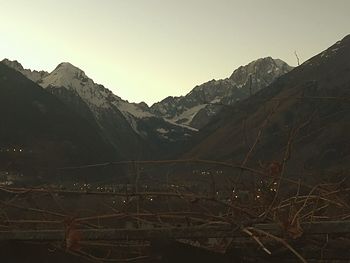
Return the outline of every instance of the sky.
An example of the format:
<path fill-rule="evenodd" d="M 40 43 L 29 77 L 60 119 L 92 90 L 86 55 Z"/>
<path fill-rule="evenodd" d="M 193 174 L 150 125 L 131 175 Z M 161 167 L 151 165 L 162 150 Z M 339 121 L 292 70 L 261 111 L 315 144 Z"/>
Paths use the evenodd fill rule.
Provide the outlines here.
<path fill-rule="evenodd" d="M 132 102 L 146 101 L 149 105 L 168 96 L 185 95 L 195 86 L 210 80 L 229 77 L 233 70 L 258 58 L 269 56 L 282 59 L 294 67 L 297 62 L 293 51 L 296 51 L 302 63 L 350 33 L 350 0 L 344 0 L 29 0 L 0 0 L 0 60 L 7 58 L 18 61 L 26 68 L 51 71 L 61 62 L 69 62 L 82 69 L 93 80 L 111 90 L 117 95 Z"/>

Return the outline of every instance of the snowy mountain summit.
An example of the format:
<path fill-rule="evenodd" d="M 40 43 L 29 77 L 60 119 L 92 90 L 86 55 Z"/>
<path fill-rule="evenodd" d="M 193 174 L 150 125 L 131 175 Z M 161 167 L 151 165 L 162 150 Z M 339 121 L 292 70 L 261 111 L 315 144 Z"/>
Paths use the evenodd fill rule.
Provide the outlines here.
<path fill-rule="evenodd" d="M 145 108 L 143 104 L 130 103 L 113 94 L 113 93 L 102 85 L 96 83 L 86 75 L 84 71 L 75 66 L 70 63 L 66 62 L 61 63 L 50 73 L 42 71 L 40 73 L 41 78 L 39 78 L 37 71 L 33 71 L 26 69 L 24 69 L 22 65 L 16 61 L 11 61 L 6 59 L 1 62 L 20 72 L 28 78 L 37 83 L 45 89 L 58 89 L 63 88 L 71 92 L 82 99 L 97 115 L 100 108 L 110 108 L 117 107 L 124 115 L 128 117 L 132 116 L 136 118 L 150 117 L 155 116 L 149 112 L 145 111 Z"/>
<path fill-rule="evenodd" d="M 157 115 L 170 120 L 174 122 L 183 124 L 200 129 L 203 127 L 219 112 L 223 105 L 230 106 L 242 99 L 246 98 L 271 84 L 276 79 L 282 75 L 292 70 L 291 66 L 279 59 L 274 59 L 270 57 L 266 57 L 254 61 L 235 70 L 229 78 L 218 80 L 212 80 L 196 87 L 189 93 L 185 96 L 177 97 L 168 97 L 162 101 L 154 104 L 151 108 L 152 112 Z"/>
<path fill-rule="evenodd" d="M 268 57 L 256 60 L 235 70 L 229 78 L 218 80 L 213 80 L 198 86 L 185 96 L 179 97 L 169 97 L 149 107 L 144 103 L 131 103 L 117 96 L 102 85 L 96 83 L 86 75 L 84 71 L 68 62 L 61 63 L 50 73 L 43 71 L 34 71 L 24 68 L 19 62 L 6 59 L 1 62 L 20 72 L 29 79 L 33 81 L 58 98 L 69 107 L 86 119 L 103 134 L 105 140 L 118 149 L 130 149 L 130 153 L 136 152 L 147 156 L 147 152 L 141 153 L 139 149 L 152 149 L 159 154 L 166 154 L 170 144 L 181 147 L 181 142 L 185 144 L 194 133 L 205 126 L 213 117 L 217 115 L 224 105 L 231 105 L 242 99 L 246 98 L 267 86 L 280 76 L 293 69 L 282 61 Z M 126 158 L 135 158 L 135 156 L 126 154 Z"/>
<path fill-rule="evenodd" d="M 150 118 L 160 118 L 169 124 L 184 128 L 192 129 L 199 129 L 206 125 L 220 110 L 223 105 L 232 105 L 242 99 L 246 98 L 264 88 L 273 82 L 278 77 L 288 72 L 292 69 L 288 64 L 279 59 L 274 59 L 270 57 L 266 57 L 254 61 L 233 71 L 229 78 L 218 80 L 212 80 L 197 86 L 185 96 L 177 97 L 169 97 L 149 107 L 144 103 L 130 103 L 113 94 L 112 92 L 101 85 L 96 83 L 85 74 L 82 70 L 68 62 L 64 62 L 60 64 L 50 73 L 43 71 L 32 71 L 28 69 L 24 69 L 19 62 L 6 59 L 1 62 L 20 72 L 28 78 L 45 88 L 50 90 L 57 95 L 62 94 L 64 89 L 78 97 L 85 103 L 98 119 L 102 109 L 116 109 L 120 111 L 129 123 L 135 132 L 145 136 L 145 133 L 139 129 L 137 123 L 139 119 Z"/>
<path fill-rule="evenodd" d="M 100 85 L 96 84 L 92 79 L 88 78 L 82 70 L 76 67 L 69 63 L 65 62 L 58 65 L 55 70 L 45 77 L 40 80 L 39 83 L 43 88 L 64 88 L 76 94 L 91 108 L 101 107 L 104 108 L 108 107 L 106 99 L 110 93 Z"/>
<path fill-rule="evenodd" d="M 146 103 L 131 103 L 118 97 L 102 85 L 96 83 L 86 75 L 84 71 L 73 65 L 67 62 L 61 63 L 50 73 L 33 71 L 23 68 L 21 64 L 16 61 L 11 61 L 6 59 L 1 62 L 20 72 L 29 79 L 35 82 L 49 92 L 57 97 L 70 108 L 82 116 L 86 119 L 103 134 L 105 139 L 117 149 L 122 149 L 125 153 L 125 158 L 129 159 L 134 158 L 144 158 L 149 156 L 149 151 L 159 152 L 159 154 L 165 154 L 169 144 L 178 144 L 180 148 L 181 142 L 187 141 L 196 130 L 190 127 L 184 126 L 167 120 L 151 112 Z M 141 156 L 135 156 L 134 153 L 138 153 Z M 139 149 L 148 149 L 143 152 Z"/>
<path fill-rule="evenodd" d="M 53 86 L 59 86 L 73 88 L 80 85 L 76 85 L 78 84 L 83 85 L 90 81 L 92 83 L 94 82 L 88 78 L 82 70 L 78 68 L 67 62 L 63 62 L 58 65 L 53 72 L 52 71 L 49 75 L 42 79 L 41 84 L 44 88 L 50 85 Z"/>

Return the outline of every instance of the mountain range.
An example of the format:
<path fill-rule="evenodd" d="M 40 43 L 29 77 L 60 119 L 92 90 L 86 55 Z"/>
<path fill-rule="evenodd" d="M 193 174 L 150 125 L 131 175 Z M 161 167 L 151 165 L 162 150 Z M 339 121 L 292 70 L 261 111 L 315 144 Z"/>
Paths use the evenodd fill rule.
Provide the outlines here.
<path fill-rule="evenodd" d="M 331 174 L 335 176 L 345 173 L 350 167 L 350 102 L 350 34 L 326 50 L 310 59 L 290 72 L 277 79 L 270 85 L 249 98 L 222 111 L 220 117 L 212 121 L 196 138 L 196 142 L 191 150 L 185 154 L 186 158 L 203 158 L 223 160 L 261 169 L 272 163 L 278 163 L 284 166 L 289 175 L 300 178 L 306 175 L 315 174 L 309 177 L 319 182 L 323 176 Z"/>
<path fill-rule="evenodd" d="M 217 80 L 212 80 L 200 85 L 196 86 L 191 92 L 184 96 L 178 97 L 169 97 L 151 106 L 151 112 L 161 117 L 171 120 L 176 123 L 183 124 L 199 129 L 203 128 L 213 117 L 217 115 L 224 106 L 230 106 L 241 100 L 246 98 L 264 88 L 270 84 L 276 79 L 282 75 L 292 70 L 292 67 L 279 59 L 273 59 L 269 57 L 259 59 L 237 69 L 233 72 L 231 76 L 225 79 Z"/>
<path fill-rule="evenodd" d="M 175 148 L 187 140 L 187 138 L 193 134 L 194 129 L 180 125 L 177 125 L 156 116 L 148 111 L 148 107 L 142 104 L 130 103 L 115 95 L 103 86 L 95 83 L 92 79 L 88 78 L 83 71 L 69 63 L 61 63 L 50 73 L 33 71 L 25 69 L 16 61 L 3 60 L 3 64 L 11 67 L 39 85 L 46 91 L 56 97 L 70 109 L 93 125 L 107 142 L 113 146 L 123 159 L 143 159 L 150 156 L 157 156 L 165 153 L 164 149 L 170 147 Z"/>
<path fill-rule="evenodd" d="M 350 157 L 348 117 L 349 106 L 347 101 L 350 85 L 350 35 L 296 68 L 290 66 L 281 60 L 268 57 L 258 59 L 233 71 L 226 79 L 212 80 L 197 86 L 184 96 L 167 98 L 150 106 L 144 103 L 131 103 L 119 97 L 102 85 L 96 83 L 86 75 L 84 71 L 67 62 L 59 64 L 52 72 L 26 70 L 19 62 L 5 59 L 0 64 L 0 78 L 1 106 L 5 116 L 0 135 L 0 147 L 11 147 L 15 145 L 29 145 L 33 142 L 39 141 L 46 146 L 51 145 L 61 149 L 62 155 L 56 159 L 72 160 L 74 156 L 81 155 L 79 163 L 92 163 L 102 159 L 107 160 L 126 160 L 180 158 L 202 158 L 228 161 L 253 166 L 264 167 L 272 162 L 283 163 L 286 154 L 293 145 L 293 150 L 288 159 L 288 165 L 293 168 L 289 170 L 300 175 L 311 170 L 334 169 L 347 166 Z"/>
<path fill-rule="evenodd" d="M 52 94 L 78 115 L 88 121 L 115 150 L 124 159 L 169 158 L 179 153 L 189 145 L 189 140 L 217 114 L 224 105 L 232 105 L 237 101 L 249 96 L 249 87 L 252 94 L 265 87 L 277 78 L 292 69 L 287 64 L 280 60 L 267 57 L 252 62 L 235 70 L 229 78 L 222 80 L 214 80 L 195 87 L 188 95 L 181 97 L 170 97 L 150 107 L 144 103 L 130 103 L 114 94 L 103 86 L 94 82 L 82 70 L 67 62 L 59 64 L 51 73 L 26 69 L 18 62 L 5 59 L 1 63 L 22 74 L 30 80 L 41 86 L 45 90 Z"/>
<path fill-rule="evenodd" d="M 15 170 L 26 171 L 26 173 L 38 173 L 33 167 L 40 167 L 42 171 L 46 172 L 54 167 L 89 163 L 91 162 L 111 160 L 122 158 L 116 152 L 114 148 L 102 137 L 94 126 L 68 107 L 58 99 L 30 80 L 20 73 L 0 62 L 0 111 L 1 115 L 0 126 L 0 170 L 16 166 Z"/>

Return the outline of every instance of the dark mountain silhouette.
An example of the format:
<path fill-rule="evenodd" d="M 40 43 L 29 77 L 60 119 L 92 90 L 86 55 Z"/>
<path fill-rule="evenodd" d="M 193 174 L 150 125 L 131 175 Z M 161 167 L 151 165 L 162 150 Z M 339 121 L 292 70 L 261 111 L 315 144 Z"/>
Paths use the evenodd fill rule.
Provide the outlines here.
<path fill-rule="evenodd" d="M 318 177 L 321 171 L 339 171 L 350 168 L 350 35 L 329 48 L 278 79 L 269 86 L 247 99 L 223 111 L 215 120 L 202 130 L 196 139 L 194 148 L 185 155 L 188 156 L 231 161 L 235 163 L 242 163 L 248 152 L 252 149 L 250 157 L 247 162 L 247 166 L 261 167 L 273 161 L 282 162 L 283 158 L 288 159 L 287 166 L 289 173 L 298 177 L 313 171 L 318 171 Z"/>
<path fill-rule="evenodd" d="M 118 159 L 119 155 L 103 139 L 96 128 L 83 118 L 74 113 L 55 97 L 33 82 L 18 72 L 5 65 L 0 62 L 0 111 L 1 115 L 0 122 L 0 143 L 2 162 L 20 162 L 22 166 L 26 163 L 41 169 L 47 169 L 67 165 L 73 165 L 91 163 L 113 159 Z M 11 157 L 8 155 L 12 153 Z M 13 155 L 17 152 L 16 156 Z"/>
<path fill-rule="evenodd" d="M 350 113 L 350 35 L 328 49 L 293 70 L 284 62 L 270 58 L 261 59 L 236 70 L 229 79 L 209 82 L 194 89 L 186 98 L 193 96 L 193 103 L 189 107 L 196 115 L 193 121 L 199 118 L 201 114 L 196 107 L 207 101 L 199 96 L 199 91 L 205 91 L 214 104 L 218 98 L 225 107 L 208 118 L 204 113 L 200 126 L 207 123 L 198 133 L 187 124 L 177 123 L 167 117 L 157 116 L 147 105 L 131 103 L 123 100 L 101 85 L 95 83 L 86 76 L 84 72 L 68 63 L 62 63 L 51 73 L 26 70 L 17 62 L 3 61 L 7 66 L 1 64 L 1 105 L 2 119 L 0 135 L 0 147 L 7 150 L 13 146 L 25 147 L 41 154 L 43 159 L 49 159 L 65 163 L 93 163 L 110 157 L 114 160 L 127 158 L 146 159 L 177 157 L 197 157 L 242 163 L 250 151 L 246 166 L 263 167 L 272 162 L 280 162 L 284 159 L 288 159 L 288 171 L 298 176 L 309 172 L 346 169 L 350 162 Z M 181 98 L 168 98 L 157 106 L 178 104 Z M 235 90 L 232 100 L 226 91 Z M 239 92 L 243 94 L 239 101 L 235 97 Z M 237 85 L 232 88 L 227 83 Z"/>
<path fill-rule="evenodd" d="M 125 159 L 138 159 L 165 158 L 173 155 L 181 149 L 181 145 L 185 145 L 194 132 L 194 129 L 171 122 L 153 114 L 149 110 L 148 106 L 144 103 L 130 103 L 122 99 L 114 94 L 102 85 L 96 83 L 85 74 L 82 70 L 67 62 L 61 63 L 50 73 L 41 71 L 41 72 L 24 69 L 22 65 L 18 62 L 5 59 L 2 62 L 25 76 L 35 82 L 47 91 L 52 94 L 65 104 L 71 110 L 89 122 L 118 153 Z"/>

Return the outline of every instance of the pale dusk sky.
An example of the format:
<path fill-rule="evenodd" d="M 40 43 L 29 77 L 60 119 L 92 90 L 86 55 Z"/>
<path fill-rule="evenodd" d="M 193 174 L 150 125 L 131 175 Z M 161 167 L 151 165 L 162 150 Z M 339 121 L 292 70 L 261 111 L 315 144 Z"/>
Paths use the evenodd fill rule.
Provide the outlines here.
<path fill-rule="evenodd" d="M 186 95 L 194 86 L 210 80 L 228 77 L 234 69 L 260 57 L 270 56 L 284 60 L 292 66 L 296 65 L 295 50 L 302 62 L 317 54 L 350 33 L 350 0 L 172 0 L 0 0 L 0 60 L 7 58 L 18 61 L 26 68 L 51 71 L 61 62 L 67 61 L 82 69 L 90 78 L 110 89 L 117 95 L 132 102 L 144 101 L 151 104 L 168 96 Z"/>

